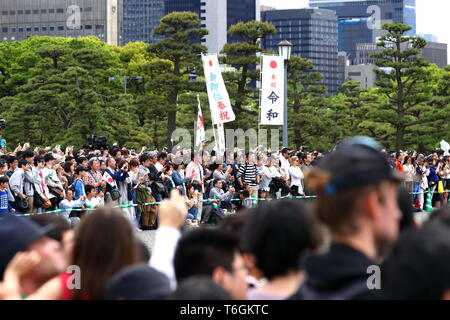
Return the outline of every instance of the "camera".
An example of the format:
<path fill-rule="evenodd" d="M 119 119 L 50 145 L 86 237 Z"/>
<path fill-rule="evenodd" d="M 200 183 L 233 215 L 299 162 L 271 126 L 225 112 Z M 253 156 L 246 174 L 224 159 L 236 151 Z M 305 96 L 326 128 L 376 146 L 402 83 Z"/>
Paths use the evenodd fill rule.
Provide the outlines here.
<path fill-rule="evenodd" d="M 4 119 L 0 119 L 0 130 L 5 129 L 6 127 L 6 120 Z"/>
<path fill-rule="evenodd" d="M 104 150 L 108 148 L 107 143 L 107 138 L 103 136 L 98 136 L 95 132 L 93 135 L 87 138 L 87 144 L 91 146 L 91 149 L 96 150 Z"/>

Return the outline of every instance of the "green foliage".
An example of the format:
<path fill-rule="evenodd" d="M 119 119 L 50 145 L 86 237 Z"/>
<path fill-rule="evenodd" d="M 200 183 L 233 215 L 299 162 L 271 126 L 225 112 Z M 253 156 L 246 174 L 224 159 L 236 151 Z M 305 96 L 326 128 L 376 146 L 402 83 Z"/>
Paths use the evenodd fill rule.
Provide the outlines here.
<path fill-rule="evenodd" d="M 207 29 L 201 28 L 201 21 L 197 14 L 190 12 L 172 12 L 161 19 L 160 25 L 154 29 L 154 34 L 164 36 L 162 40 L 149 46 L 149 51 L 158 57 L 169 61 L 173 64 L 171 69 L 161 74 L 155 78 L 155 84 L 160 94 L 167 100 L 164 104 L 167 114 L 166 146 L 172 147 L 171 134 L 176 128 L 177 118 L 178 102 L 179 94 L 197 88 L 189 83 L 189 75 L 200 75 L 202 72 L 200 53 L 207 53 L 207 48 L 200 44 L 200 39 L 209 33 Z"/>
<path fill-rule="evenodd" d="M 163 37 L 160 41 L 151 45 L 141 42 L 130 43 L 123 47 L 110 46 L 93 37 L 79 38 L 34 37 L 22 41 L 0 43 L 0 118 L 7 119 L 8 127 L 3 133 L 10 146 L 25 142 L 35 145 L 74 145 L 80 147 L 93 132 L 106 136 L 110 143 L 118 143 L 137 150 L 142 146 L 161 149 L 171 144 L 169 133 L 176 128 L 188 129 L 193 134 L 197 111 L 197 94 L 201 102 L 206 129 L 212 126 L 200 55 L 207 52 L 199 40 L 209 31 L 201 28 L 201 21 L 195 13 L 175 12 L 164 17 L 154 33 Z M 441 139 L 449 139 L 450 123 L 450 66 L 442 70 L 417 56 L 426 43 L 422 38 L 405 36 L 410 27 L 400 24 L 385 24 L 386 33 L 378 42 L 383 51 L 375 55 L 380 79 L 376 88 L 368 90 L 359 88 L 359 83 L 351 80 L 344 82 L 336 95 L 327 96 L 325 87 L 321 84 L 323 77 L 309 60 L 293 56 L 288 63 L 288 81 L 289 145 L 298 147 L 302 145 L 309 149 L 328 150 L 347 136 L 360 135 L 373 136 L 389 149 L 416 149 L 424 152 L 434 150 Z M 225 44 L 220 60 L 226 67 L 224 78 L 237 118 L 235 122 L 227 124 L 225 128 L 256 129 L 259 121 L 259 92 L 254 83 L 260 79 L 259 62 L 261 53 L 269 53 L 260 48 L 260 39 L 275 32 L 275 27 L 265 22 L 250 21 L 231 26 L 228 32 L 237 42 Z M 195 82 L 188 78 L 192 75 L 198 76 Z"/>
<path fill-rule="evenodd" d="M 380 68 L 375 71 L 381 77 L 377 84 L 379 88 L 379 93 L 387 98 L 386 103 L 380 104 L 376 110 L 372 110 L 368 115 L 373 123 L 385 127 L 387 134 L 394 133 L 395 140 L 389 142 L 389 147 L 399 150 L 408 147 L 419 147 L 423 149 L 426 145 L 430 145 L 435 138 L 440 135 L 438 131 L 439 123 L 450 118 L 450 110 L 447 105 L 438 109 L 432 101 L 437 89 L 432 84 L 439 81 L 429 63 L 417 54 L 428 44 L 423 38 L 404 35 L 412 28 L 406 25 L 397 23 L 383 24 L 383 29 L 388 32 L 379 39 L 378 46 L 384 48 L 382 52 L 372 55 L 378 60 L 374 63 Z"/>
<path fill-rule="evenodd" d="M 256 83 L 260 78 L 260 71 L 255 68 L 259 64 L 260 60 L 256 53 L 267 52 L 260 47 L 260 39 L 267 35 L 273 34 L 276 30 L 274 26 L 265 22 L 253 21 L 247 22 L 240 22 L 230 27 L 227 33 L 231 36 L 237 37 L 240 41 L 225 44 L 221 53 L 225 55 L 221 57 L 221 62 L 227 65 L 235 68 L 235 70 L 224 72 L 224 80 L 229 92 L 233 109 L 238 115 L 236 121 L 226 127 L 247 129 L 255 126 L 258 122 L 259 97 L 258 92 L 254 87 L 250 86 L 251 82 Z"/>

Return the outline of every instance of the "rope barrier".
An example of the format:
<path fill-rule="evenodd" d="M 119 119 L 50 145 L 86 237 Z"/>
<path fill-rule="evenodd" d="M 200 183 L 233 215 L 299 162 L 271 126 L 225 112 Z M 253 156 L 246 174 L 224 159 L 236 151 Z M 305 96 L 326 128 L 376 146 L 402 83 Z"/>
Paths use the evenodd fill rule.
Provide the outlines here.
<path fill-rule="evenodd" d="M 32 213 L 17 213 L 11 212 L 7 214 L 13 215 L 20 216 L 29 216 L 47 214 L 59 214 L 67 212 L 85 212 L 94 211 L 96 208 L 90 207 L 86 208 L 58 209 L 48 211 Z M 237 198 L 233 198 L 227 201 L 250 201 L 254 202 L 265 201 L 270 201 L 288 199 L 315 199 L 318 197 L 316 195 L 308 196 L 294 196 L 288 195 L 275 198 L 259 198 L 253 197 L 242 199 Z M 111 208 L 120 208 L 124 209 L 132 207 L 145 206 L 155 205 L 159 205 L 163 202 L 148 202 L 150 203 L 136 204 L 131 204 L 123 203 L 120 205 L 114 206 Z M 410 195 L 427 194 L 431 194 L 438 193 L 437 191 L 429 192 L 413 192 L 409 193 Z M 214 203 L 220 200 L 214 198 L 212 199 L 204 199 L 199 202 L 206 203 L 210 202 Z M 442 193 L 450 193 L 450 190 L 447 190 Z M 189 200 L 185 200 L 186 203 L 190 202 Z M 198 203 L 195 199 L 193 203 Z"/>

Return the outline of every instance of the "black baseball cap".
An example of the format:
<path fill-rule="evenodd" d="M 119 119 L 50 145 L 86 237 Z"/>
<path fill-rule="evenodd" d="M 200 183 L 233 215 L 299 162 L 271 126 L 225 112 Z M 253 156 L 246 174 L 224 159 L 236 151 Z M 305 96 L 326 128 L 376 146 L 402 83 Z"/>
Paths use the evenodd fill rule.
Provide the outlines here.
<path fill-rule="evenodd" d="M 51 224 L 44 227 L 40 227 L 26 217 L 21 217 L 10 215 L 0 220 L 0 243 L 2 244 L 0 247 L 0 279 L 3 279 L 3 274 L 8 264 L 17 253 L 26 250 L 28 246 L 49 232 L 54 229 L 54 225 Z"/>
<path fill-rule="evenodd" d="M 385 155 L 371 146 L 360 144 L 350 144 L 348 145 L 343 145 L 331 153 L 327 154 L 318 164 L 317 168 L 330 173 L 330 181 L 325 190 L 325 195 L 332 195 L 351 188 L 375 184 L 384 180 L 402 181 L 404 177 L 399 173 L 391 168 Z"/>
<path fill-rule="evenodd" d="M 105 292 L 105 299 L 110 300 L 124 299 L 127 300 L 162 300 L 167 298 L 171 292 L 170 282 L 166 275 L 149 266 L 146 264 L 138 264 L 140 265 L 131 266 L 124 269 L 115 274 L 108 283 Z"/>

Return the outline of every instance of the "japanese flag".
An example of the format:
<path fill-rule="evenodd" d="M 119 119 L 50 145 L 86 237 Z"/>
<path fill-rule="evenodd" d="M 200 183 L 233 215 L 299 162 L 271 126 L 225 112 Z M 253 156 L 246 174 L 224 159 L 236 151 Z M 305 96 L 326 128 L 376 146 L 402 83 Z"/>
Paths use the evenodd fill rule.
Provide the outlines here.
<path fill-rule="evenodd" d="M 103 175 L 103 178 L 110 186 L 115 187 L 116 187 L 116 183 L 115 181 L 110 174 L 106 171 L 105 171 Z"/>

